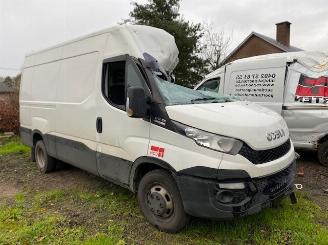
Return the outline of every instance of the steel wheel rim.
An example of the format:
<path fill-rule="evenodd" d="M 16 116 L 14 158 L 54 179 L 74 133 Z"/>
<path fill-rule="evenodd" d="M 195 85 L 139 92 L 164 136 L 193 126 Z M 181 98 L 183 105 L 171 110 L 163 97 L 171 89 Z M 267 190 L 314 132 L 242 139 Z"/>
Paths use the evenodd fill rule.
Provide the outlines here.
<path fill-rule="evenodd" d="M 153 215 L 154 215 L 161 218 L 168 218 L 172 216 L 174 209 L 174 205 L 173 200 L 170 193 L 162 186 L 158 184 L 157 184 L 153 186 L 152 186 L 149 191 L 146 195 L 146 202 L 148 207 Z"/>
<path fill-rule="evenodd" d="M 42 148 L 41 147 L 37 147 L 35 151 L 36 153 L 36 159 L 38 164 L 40 168 L 44 168 L 45 166 L 45 154 Z"/>

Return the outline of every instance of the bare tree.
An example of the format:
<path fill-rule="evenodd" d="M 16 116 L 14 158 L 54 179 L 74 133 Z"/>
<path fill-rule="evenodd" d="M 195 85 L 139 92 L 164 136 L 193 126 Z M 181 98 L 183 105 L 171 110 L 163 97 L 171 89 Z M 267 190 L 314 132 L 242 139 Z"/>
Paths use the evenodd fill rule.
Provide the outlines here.
<path fill-rule="evenodd" d="M 208 64 L 208 70 L 211 71 L 218 69 L 221 65 L 222 61 L 223 61 L 227 54 L 227 52 L 232 40 L 232 35 L 227 35 L 223 30 L 220 32 L 215 32 L 212 25 L 210 24 L 204 24 L 204 33 L 202 43 L 203 41 L 203 46 L 202 53 L 203 59 L 207 60 Z"/>
<path fill-rule="evenodd" d="M 13 77 L 11 85 L 12 91 L 10 99 L 11 104 L 15 107 L 16 112 L 19 113 L 19 95 L 21 79 L 21 74 L 19 74 L 14 77 Z"/>

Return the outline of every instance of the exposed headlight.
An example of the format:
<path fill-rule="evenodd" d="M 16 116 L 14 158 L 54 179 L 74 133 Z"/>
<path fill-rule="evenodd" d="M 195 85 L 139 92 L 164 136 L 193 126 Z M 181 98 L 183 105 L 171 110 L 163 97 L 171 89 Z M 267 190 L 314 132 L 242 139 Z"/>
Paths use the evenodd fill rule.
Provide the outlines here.
<path fill-rule="evenodd" d="M 177 127 L 179 128 L 181 133 L 190 138 L 194 140 L 198 145 L 218 151 L 233 155 L 237 155 L 240 150 L 243 144 L 242 142 L 236 139 L 224 136 L 217 135 L 191 127 L 185 125 L 177 122 L 174 122 Z"/>
<path fill-rule="evenodd" d="M 243 183 L 219 183 L 219 187 L 223 189 L 245 189 L 245 184 Z"/>

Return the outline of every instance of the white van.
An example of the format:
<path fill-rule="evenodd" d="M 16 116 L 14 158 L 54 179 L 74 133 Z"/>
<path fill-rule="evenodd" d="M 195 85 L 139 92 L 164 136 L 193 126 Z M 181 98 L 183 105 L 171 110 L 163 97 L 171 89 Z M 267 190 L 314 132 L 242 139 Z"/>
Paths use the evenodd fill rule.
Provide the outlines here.
<path fill-rule="evenodd" d="M 296 201 L 293 191 L 293 180 L 295 161 L 295 152 L 290 140 L 287 126 L 281 116 L 262 107 L 220 96 L 215 93 L 199 92 L 171 83 L 170 75 L 178 61 L 178 52 L 173 36 L 162 30 L 145 26 L 120 25 L 27 56 L 23 72 L 20 97 L 21 136 L 24 143 L 30 146 L 39 169 L 45 173 L 55 170 L 57 158 L 136 192 L 140 207 L 147 220 L 162 231 L 175 232 L 184 227 L 190 215 L 214 219 L 226 219 L 255 213 L 287 196 Z M 274 139 L 269 140 L 267 135 L 275 135 Z"/>
<path fill-rule="evenodd" d="M 252 101 L 271 109 L 282 115 L 289 127 L 291 140 L 293 141 L 295 148 L 317 150 L 319 162 L 324 166 L 328 166 L 328 55 L 318 52 L 291 52 L 293 53 L 270 54 L 237 60 L 227 64 L 207 75 L 203 81 L 194 88 L 197 90 L 219 92 L 220 94 L 238 97 L 243 100 Z"/>

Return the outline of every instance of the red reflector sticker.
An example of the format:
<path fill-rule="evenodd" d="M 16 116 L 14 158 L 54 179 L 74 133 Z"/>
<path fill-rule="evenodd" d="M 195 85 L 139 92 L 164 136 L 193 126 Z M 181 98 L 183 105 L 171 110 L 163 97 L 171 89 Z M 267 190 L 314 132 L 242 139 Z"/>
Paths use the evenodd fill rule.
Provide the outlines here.
<path fill-rule="evenodd" d="M 165 149 L 157 146 L 151 146 L 150 153 L 150 155 L 158 157 L 163 158 L 164 156 Z"/>

